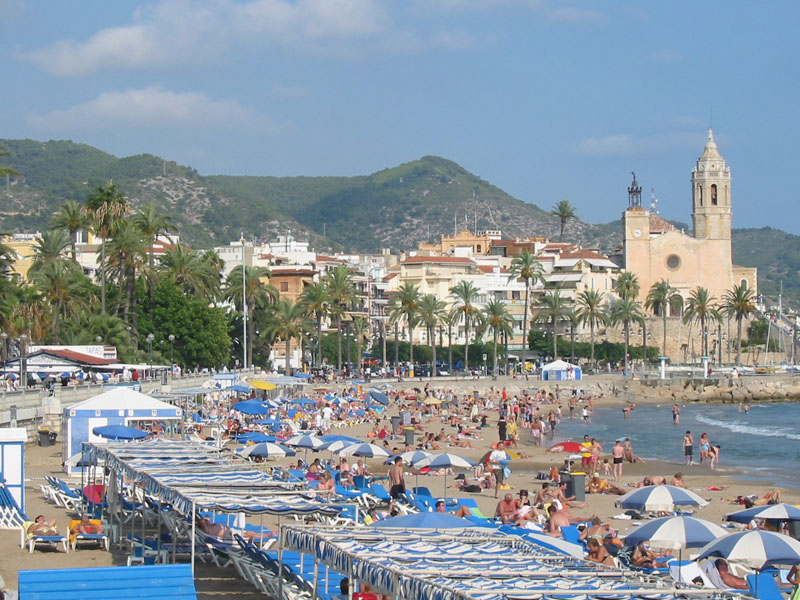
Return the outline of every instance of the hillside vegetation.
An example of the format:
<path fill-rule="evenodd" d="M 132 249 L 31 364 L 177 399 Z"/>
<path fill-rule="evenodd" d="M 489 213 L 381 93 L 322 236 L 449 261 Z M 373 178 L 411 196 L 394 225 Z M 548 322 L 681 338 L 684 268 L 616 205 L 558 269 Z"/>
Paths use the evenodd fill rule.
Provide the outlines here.
<path fill-rule="evenodd" d="M 201 175 L 195 169 L 148 154 L 119 158 L 88 145 L 65 141 L 8 140 L 0 143 L 11 155 L 0 158 L 0 162 L 23 174 L 21 180 L 11 180 L 9 189 L 0 191 L 0 231 L 29 231 L 45 229 L 55 208 L 66 199 L 82 200 L 98 185 L 113 180 L 135 207 L 151 202 L 174 218 L 186 243 L 198 248 L 227 244 L 244 233 L 249 239 L 267 240 L 287 230 L 321 250 L 346 250 L 375 253 L 386 246 L 394 251 L 413 249 L 421 241 L 434 241 L 458 228 L 499 229 L 507 236 L 558 237 L 559 221 L 547 211 L 558 199 L 542 199 L 543 209 L 535 204 L 523 202 L 445 158 L 429 156 L 360 177 L 277 177 Z M 800 278 L 796 277 L 800 254 L 800 237 L 767 227 L 734 231 L 734 260 L 738 265 L 759 267 L 761 292 L 776 298 L 782 280 L 785 299 L 800 300 Z M 568 223 L 563 239 L 610 252 L 621 245 L 621 221 L 595 225 L 575 219 Z"/>

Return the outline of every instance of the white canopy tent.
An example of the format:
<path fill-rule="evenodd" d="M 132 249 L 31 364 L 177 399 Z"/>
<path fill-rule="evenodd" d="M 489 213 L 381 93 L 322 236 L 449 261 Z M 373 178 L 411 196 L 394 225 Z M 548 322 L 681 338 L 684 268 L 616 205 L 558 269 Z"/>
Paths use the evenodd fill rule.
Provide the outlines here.
<path fill-rule="evenodd" d="M 557 380 L 562 381 L 573 380 L 578 381 L 582 379 L 582 371 L 580 367 L 561 360 L 556 360 L 542 367 L 542 380 Z"/>

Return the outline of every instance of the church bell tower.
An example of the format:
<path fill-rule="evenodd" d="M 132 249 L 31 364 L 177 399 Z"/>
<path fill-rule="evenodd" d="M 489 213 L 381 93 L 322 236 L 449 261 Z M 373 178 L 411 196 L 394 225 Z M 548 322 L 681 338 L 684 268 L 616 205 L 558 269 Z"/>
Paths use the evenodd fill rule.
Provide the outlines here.
<path fill-rule="evenodd" d="M 694 237 L 699 239 L 718 240 L 731 240 L 731 178 L 730 169 L 726 164 L 724 158 L 719 154 L 712 129 L 709 129 L 707 143 L 692 172 L 692 212 Z"/>

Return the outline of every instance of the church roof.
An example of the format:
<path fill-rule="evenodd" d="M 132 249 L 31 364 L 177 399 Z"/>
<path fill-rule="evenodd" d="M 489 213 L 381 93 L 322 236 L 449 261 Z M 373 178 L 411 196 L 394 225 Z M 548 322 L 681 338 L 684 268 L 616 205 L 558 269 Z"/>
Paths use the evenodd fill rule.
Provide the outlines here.
<path fill-rule="evenodd" d="M 649 217 L 649 227 L 651 233 L 665 233 L 665 232 L 677 230 L 675 226 L 670 223 L 656 214 L 651 213 Z"/>
<path fill-rule="evenodd" d="M 718 149 L 714 137 L 713 130 L 709 127 L 707 142 L 705 146 L 704 151 L 699 160 L 717 159 L 722 160 L 722 158 L 718 151 Z"/>

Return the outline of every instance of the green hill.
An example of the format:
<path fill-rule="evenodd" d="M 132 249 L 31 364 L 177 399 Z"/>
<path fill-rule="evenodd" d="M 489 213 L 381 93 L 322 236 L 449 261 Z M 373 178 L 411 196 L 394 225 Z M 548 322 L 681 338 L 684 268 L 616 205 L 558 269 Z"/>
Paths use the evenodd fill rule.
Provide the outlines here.
<path fill-rule="evenodd" d="M 394 251 L 414 249 L 420 241 L 437 241 L 441 235 L 464 227 L 501 230 L 506 237 L 535 236 L 558 238 L 559 220 L 535 204 L 523 202 L 445 158 L 428 156 L 368 175 L 349 177 L 313 177 L 201 176 L 195 169 L 148 154 L 119 158 L 87 145 L 66 141 L 0 140 L 0 145 L 11 153 L 0 160 L 23 175 L 0 193 L 0 231 L 29 231 L 45 229 L 55 208 L 66 199 L 84 200 L 91 189 L 112 179 L 135 207 L 152 201 L 178 224 L 183 241 L 200 248 L 226 244 L 244 232 L 249 239 L 266 240 L 289 230 L 297 237 L 307 238 L 316 249 L 375 252 L 386 246 Z M 800 283 L 796 265 L 800 264 L 800 237 L 772 229 L 734 230 L 734 260 L 738 265 L 759 267 L 761 292 L 775 298 L 782 280 L 785 298 L 800 306 Z M 565 239 L 610 252 L 621 244 L 621 221 L 595 225 L 573 219 L 566 228 Z M 549 207 L 556 201 L 548 198 L 541 203 Z"/>

